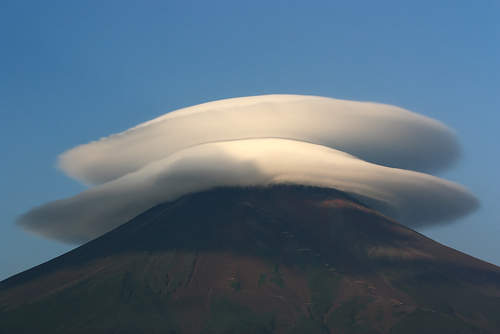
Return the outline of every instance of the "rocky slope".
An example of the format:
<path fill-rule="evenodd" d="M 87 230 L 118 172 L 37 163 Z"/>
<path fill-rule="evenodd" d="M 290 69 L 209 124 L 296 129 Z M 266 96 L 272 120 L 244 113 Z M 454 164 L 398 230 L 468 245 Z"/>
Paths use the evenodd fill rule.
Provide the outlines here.
<path fill-rule="evenodd" d="M 269 188 L 223 188 L 186 196 L 176 201 L 155 207 L 105 235 L 53 260 L 14 276 L 0 283 L 0 333 L 356 333 L 500 333 L 500 268 L 441 245 L 383 216 L 340 192 L 310 187 L 276 186 Z"/>

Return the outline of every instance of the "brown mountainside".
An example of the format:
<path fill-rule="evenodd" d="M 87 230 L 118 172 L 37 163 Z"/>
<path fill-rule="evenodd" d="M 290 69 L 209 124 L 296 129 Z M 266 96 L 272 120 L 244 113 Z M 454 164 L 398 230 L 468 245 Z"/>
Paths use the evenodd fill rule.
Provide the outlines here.
<path fill-rule="evenodd" d="M 311 187 L 276 186 L 268 188 L 222 188 L 186 196 L 174 202 L 157 206 L 107 234 L 55 259 L 0 282 L 0 333 L 356 333 L 500 333 L 500 268 L 439 244 L 359 203 L 341 192 Z"/>

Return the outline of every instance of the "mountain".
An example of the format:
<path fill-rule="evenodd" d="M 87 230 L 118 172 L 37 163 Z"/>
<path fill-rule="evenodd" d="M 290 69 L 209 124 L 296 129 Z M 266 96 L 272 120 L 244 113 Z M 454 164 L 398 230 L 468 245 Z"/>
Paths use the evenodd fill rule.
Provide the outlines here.
<path fill-rule="evenodd" d="M 221 188 L 185 196 L 176 201 L 154 207 L 114 230 L 57 258 L 0 282 L 0 333 L 317 333 L 500 333 L 500 268 L 442 245 L 380 214 L 339 191 L 310 187 L 284 185 L 264 188 Z"/>

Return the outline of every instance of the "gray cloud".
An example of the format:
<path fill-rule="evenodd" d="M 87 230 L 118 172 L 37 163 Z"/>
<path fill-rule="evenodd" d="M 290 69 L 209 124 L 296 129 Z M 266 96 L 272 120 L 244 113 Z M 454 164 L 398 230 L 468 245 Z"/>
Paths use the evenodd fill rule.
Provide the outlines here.
<path fill-rule="evenodd" d="M 119 173 L 110 173 L 114 176 L 123 175 L 89 189 L 71 198 L 55 201 L 34 209 L 19 218 L 19 224 L 30 230 L 48 237 L 70 242 L 85 242 L 118 226 L 151 207 L 186 194 L 219 186 L 265 186 L 275 184 L 302 184 L 339 189 L 361 199 L 381 212 L 410 226 L 418 226 L 446 222 L 471 212 L 477 207 L 478 203 L 474 196 L 461 186 L 436 177 L 418 172 L 382 166 L 364 161 L 352 155 L 323 146 L 300 141 L 267 138 L 218 142 L 203 144 L 180 150 L 140 167 L 134 166 L 135 171 L 125 174 L 121 168 Z M 118 144 L 114 141 L 104 141 L 97 145 L 116 145 L 125 151 L 121 156 L 126 162 L 130 153 L 118 139 Z M 124 134 L 125 141 L 135 139 L 135 135 Z M 154 122 L 140 127 L 148 129 Z M 108 158 L 115 164 L 115 155 Z M 132 153 L 138 150 L 138 146 L 131 148 Z"/>

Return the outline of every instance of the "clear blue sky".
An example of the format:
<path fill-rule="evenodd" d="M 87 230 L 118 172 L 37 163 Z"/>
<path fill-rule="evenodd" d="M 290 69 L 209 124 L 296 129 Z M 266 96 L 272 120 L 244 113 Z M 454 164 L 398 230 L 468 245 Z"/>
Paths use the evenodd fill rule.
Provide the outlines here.
<path fill-rule="evenodd" d="M 454 224 L 421 231 L 440 242 L 496 264 L 500 264 L 499 164 L 500 94 L 500 1 L 390 1 L 66 1 L 1 1 L 0 5 L 0 153 L 2 157 L 0 180 L 0 279 L 40 263 L 68 250 L 73 247 L 28 234 L 13 224 L 15 217 L 34 206 L 79 192 L 84 188 L 54 168 L 56 156 L 66 149 L 127 128 L 177 108 L 223 98 L 273 93 L 313 94 L 338 98 L 375 101 L 398 105 L 437 119 L 456 129 L 464 149 L 463 159 L 454 168 L 441 176 L 464 184 L 480 198 L 482 207 L 478 212 Z"/>

